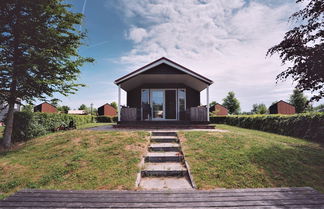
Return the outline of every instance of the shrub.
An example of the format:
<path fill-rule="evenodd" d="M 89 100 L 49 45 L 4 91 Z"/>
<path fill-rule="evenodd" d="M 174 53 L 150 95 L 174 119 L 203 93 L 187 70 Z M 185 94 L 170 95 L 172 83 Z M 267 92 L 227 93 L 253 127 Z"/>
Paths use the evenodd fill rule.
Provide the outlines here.
<path fill-rule="evenodd" d="M 112 123 L 117 122 L 118 118 L 119 117 L 113 116 L 115 117 L 105 116 L 97 116 L 96 118 L 97 122 L 106 123 Z"/>
<path fill-rule="evenodd" d="M 285 135 L 295 137 L 301 138 L 313 141 L 320 142 L 324 143 L 324 113 L 305 113 L 304 114 L 288 115 L 237 115 L 222 117 L 211 117 L 210 120 L 212 122 L 219 123 L 223 123 L 244 128 L 253 129 Z"/>
<path fill-rule="evenodd" d="M 72 120 L 76 126 L 92 122 L 92 116 L 84 115 L 74 115 L 62 114 L 30 112 L 15 112 L 14 119 L 13 133 L 12 138 L 13 136 L 13 142 L 24 141 L 36 137 L 44 135 L 51 132 L 57 128 L 62 125 L 67 127 Z"/>
<path fill-rule="evenodd" d="M 226 120 L 227 116 L 214 116 L 210 117 L 210 123 L 221 124 L 225 123 L 225 118 Z"/>

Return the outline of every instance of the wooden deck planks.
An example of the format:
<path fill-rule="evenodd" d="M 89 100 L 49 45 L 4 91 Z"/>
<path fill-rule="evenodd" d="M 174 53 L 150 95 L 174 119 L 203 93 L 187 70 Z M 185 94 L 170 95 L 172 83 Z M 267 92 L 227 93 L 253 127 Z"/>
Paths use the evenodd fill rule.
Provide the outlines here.
<path fill-rule="evenodd" d="M 324 195 L 309 187 L 301 188 L 280 188 L 258 189 L 235 189 L 225 190 L 225 189 L 205 191 L 168 191 L 164 192 L 158 191 L 69 191 L 45 190 L 22 190 L 4 200 L 0 201 L 0 208 L 92 208 L 217 208 L 282 208 L 324 208 Z"/>

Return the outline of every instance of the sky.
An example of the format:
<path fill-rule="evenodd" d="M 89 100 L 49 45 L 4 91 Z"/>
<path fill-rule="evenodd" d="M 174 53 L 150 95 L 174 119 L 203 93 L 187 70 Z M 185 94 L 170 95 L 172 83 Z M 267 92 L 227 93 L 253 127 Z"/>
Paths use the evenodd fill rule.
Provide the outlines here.
<path fill-rule="evenodd" d="M 74 11 L 85 14 L 81 30 L 87 30 L 88 36 L 84 41 L 86 45 L 79 48 L 79 53 L 83 56 L 93 57 L 96 61 L 81 68 L 82 72 L 78 81 L 87 85 L 79 90 L 76 94 L 65 97 L 56 95 L 63 102 L 59 104 L 69 106 L 73 109 L 77 108 L 82 104 L 89 106 L 92 102 L 95 108 L 117 100 L 118 94 L 117 87 L 113 82 L 118 78 L 144 65 L 164 56 L 214 81 L 214 83 L 210 88 L 210 101 L 216 101 L 220 104 L 229 91 L 234 91 L 241 105 L 241 111 L 250 111 L 254 103 L 263 103 L 269 106 L 272 102 L 280 100 L 288 100 L 295 84 L 291 80 L 276 83 L 275 76 L 288 67 L 282 65 L 278 56 L 266 57 L 267 50 L 282 40 L 284 35 L 292 26 L 288 21 L 289 15 L 303 7 L 291 0 L 280 1 L 276 0 L 119 0 L 70 0 Z M 206 105 L 206 94 L 203 90 L 201 94 L 201 103 Z M 126 102 L 125 92 L 123 92 L 122 105 Z"/>

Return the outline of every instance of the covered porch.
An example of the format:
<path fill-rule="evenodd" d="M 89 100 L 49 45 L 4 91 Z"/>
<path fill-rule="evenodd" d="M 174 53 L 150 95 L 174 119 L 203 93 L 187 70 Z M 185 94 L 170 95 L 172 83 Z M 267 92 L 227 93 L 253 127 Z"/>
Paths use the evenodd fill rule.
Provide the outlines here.
<path fill-rule="evenodd" d="M 209 86 L 214 82 L 164 57 L 155 61 L 116 80 L 115 83 L 118 87 L 118 124 L 129 124 L 132 122 L 140 122 L 144 124 L 152 122 L 156 124 L 170 123 L 174 124 L 185 123 L 208 123 L 209 119 Z M 206 105 L 201 107 L 200 92 L 206 89 Z M 125 90 L 127 97 L 126 106 L 121 106 L 121 90 Z"/>

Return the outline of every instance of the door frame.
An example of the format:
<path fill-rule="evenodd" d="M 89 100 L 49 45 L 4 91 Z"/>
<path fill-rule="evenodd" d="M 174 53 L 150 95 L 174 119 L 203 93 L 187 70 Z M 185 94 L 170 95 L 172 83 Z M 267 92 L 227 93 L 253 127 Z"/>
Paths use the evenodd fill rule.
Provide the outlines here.
<path fill-rule="evenodd" d="M 170 121 L 179 120 L 180 117 L 179 104 L 178 90 L 184 90 L 186 96 L 186 88 L 142 88 L 141 91 L 141 104 L 142 102 L 142 91 L 144 90 L 148 90 L 149 92 L 149 104 L 151 108 L 151 118 L 148 120 L 152 120 L 156 121 L 158 120 L 165 121 Z M 176 112 L 176 118 L 174 119 L 166 119 L 165 116 L 165 95 L 165 91 L 167 90 L 175 90 L 176 96 L 176 106 L 175 104 Z M 163 91 L 163 118 L 161 118 L 153 119 L 153 115 L 152 96 L 152 92 L 154 91 Z M 141 120 L 143 120 L 143 110 L 141 106 Z M 185 111 L 186 109 L 186 105 L 187 99 L 185 95 L 185 97 Z"/>
<path fill-rule="evenodd" d="M 151 113 L 152 117 L 151 120 L 165 120 L 165 90 L 163 89 L 150 89 L 150 101 Z M 163 92 L 163 118 L 153 118 L 153 101 L 152 103 L 153 98 L 152 93 L 155 91 L 159 91 Z"/>

